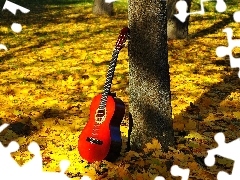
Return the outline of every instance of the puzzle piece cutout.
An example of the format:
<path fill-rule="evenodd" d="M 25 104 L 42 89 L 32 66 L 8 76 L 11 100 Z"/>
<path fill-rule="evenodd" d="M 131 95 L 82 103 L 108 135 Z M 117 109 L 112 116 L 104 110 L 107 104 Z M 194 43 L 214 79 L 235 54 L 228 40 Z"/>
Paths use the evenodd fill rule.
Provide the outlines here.
<path fill-rule="evenodd" d="M 235 13 L 234 11 L 233 17 L 235 22 L 240 22 L 240 11 L 236 11 Z"/>
<path fill-rule="evenodd" d="M 25 13 L 25 14 L 30 12 L 30 10 L 21 6 L 11 2 L 7 0 L 6 0 L 4 5 L 2 9 L 3 10 L 7 10 L 11 12 L 12 14 L 16 15 L 17 10 L 19 10 L 23 13 Z M 20 33 L 22 30 L 22 25 L 18 23 L 13 23 L 11 26 L 12 31 L 17 32 L 15 33 Z M 0 50 L 2 49 L 6 51 L 8 50 L 6 46 L 4 44 L 0 44 Z"/>
<path fill-rule="evenodd" d="M 233 35 L 233 30 L 230 28 L 226 28 L 222 31 L 225 32 L 227 34 L 227 38 L 229 46 L 228 47 L 222 46 L 218 46 L 216 49 L 216 55 L 219 57 L 223 57 L 227 55 L 228 55 L 230 60 L 230 64 L 231 68 L 235 68 L 240 67 L 240 58 L 237 58 L 233 57 L 233 55 L 232 50 L 236 47 L 240 47 L 240 39 L 234 39 L 233 41 L 232 37 Z M 240 72 L 238 72 L 238 76 L 240 79 Z"/>
<path fill-rule="evenodd" d="M 205 164 L 208 166 L 213 166 L 215 163 L 215 155 L 217 155 L 230 159 L 234 161 L 234 163 L 231 175 L 223 171 L 220 171 L 217 176 L 217 179 L 220 180 L 238 180 L 240 176 L 240 170 L 239 172 L 240 166 L 240 158 L 239 154 L 240 144 L 240 140 L 239 138 L 231 142 L 227 143 L 225 143 L 225 135 L 221 132 L 219 133 L 217 133 L 214 137 L 215 141 L 218 143 L 218 147 L 207 151 L 208 154 L 204 160 Z"/>
<path fill-rule="evenodd" d="M 175 17 L 177 18 L 183 23 L 185 22 L 187 17 L 191 14 L 199 14 L 203 15 L 205 12 L 204 8 L 204 4 L 203 3 L 209 0 L 200 0 L 200 4 L 201 8 L 200 11 L 194 12 L 191 13 L 187 12 L 188 6 L 186 2 L 186 1 L 183 0 L 179 0 L 176 4 L 176 9 L 178 10 L 178 14 L 174 14 Z M 215 7 L 218 12 L 223 12 L 225 11 L 227 7 L 225 2 L 223 1 L 225 0 L 216 0 L 217 2 Z"/>
<path fill-rule="evenodd" d="M 85 176 L 82 176 L 81 180 L 90 180 L 92 179 L 88 176 L 84 175 Z"/>
<path fill-rule="evenodd" d="M 223 57 L 227 55 L 228 55 L 230 60 L 230 64 L 231 68 L 240 68 L 240 58 L 237 58 L 233 57 L 233 55 L 232 50 L 236 47 L 240 47 L 240 39 L 232 39 L 233 35 L 233 30 L 230 28 L 226 28 L 222 31 L 226 33 L 227 37 L 228 45 L 229 45 L 228 47 L 222 46 L 218 46 L 216 49 L 216 55 L 219 57 Z M 240 22 L 240 11 L 236 11 L 233 15 L 234 21 L 236 22 Z M 238 73 L 238 77 L 240 78 L 240 70 Z"/>
<path fill-rule="evenodd" d="M 12 14 L 16 15 L 17 10 L 19 10 L 23 13 L 25 13 L 25 14 L 30 12 L 30 10 L 21 6 L 11 2 L 7 0 L 6 1 L 4 5 L 2 10 L 6 10 L 6 9 L 12 13 Z M 14 32 L 18 33 L 21 32 L 22 28 L 21 24 L 17 23 L 13 23 L 11 26 L 11 28 Z"/>
<path fill-rule="evenodd" d="M 19 148 L 19 146 L 17 142 L 13 141 L 12 142 L 11 141 L 7 147 L 4 147 L 1 142 L 0 145 L 0 176 L 7 177 L 7 175 L 10 175 L 11 177 L 13 171 L 16 172 L 18 171 L 19 165 L 12 157 L 10 153 L 17 151 Z M 0 132 L 1 132 L 10 125 L 8 124 L 2 124 L 0 127 Z M 4 169 L 6 170 L 1 170 Z"/>
<path fill-rule="evenodd" d="M 27 13 L 31 11 L 30 10 L 21 6 L 11 2 L 7 0 L 6 1 L 4 5 L 2 10 L 8 9 L 6 10 L 8 10 L 15 15 L 16 15 L 17 10 L 19 10 L 23 13 Z"/>
<path fill-rule="evenodd" d="M 105 0 L 105 3 L 111 3 L 116 1 L 118 0 Z"/>
<path fill-rule="evenodd" d="M 4 44 L 0 44 L 0 51 L 2 49 L 6 51 L 8 50 L 6 46 Z"/>
<path fill-rule="evenodd" d="M 4 147 L 0 142 L 0 177 L 7 177 L 15 174 L 19 174 L 18 172 L 19 168 L 19 164 L 13 159 L 10 153 L 17 151 L 19 148 L 19 146 L 17 142 L 13 141 L 6 147 Z M 11 172 L 16 172 L 14 174 Z"/>
<path fill-rule="evenodd" d="M 187 168 L 188 169 L 183 169 L 181 168 L 177 165 L 173 165 L 171 168 L 170 173 L 171 171 L 172 176 L 179 177 L 177 176 L 181 176 L 183 178 L 180 180 L 188 180 L 190 172 L 191 171 Z M 165 180 L 165 178 L 161 176 L 157 176 L 154 180 Z"/>
<path fill-rule="evenodd" d="M 180 180 L 188 180 L 190 172 L 191 171 L 187 168 L 188 169 L 183 169 L 178 166 L 179 165 L 174 165 L 170 168 L 172 169 L 170 170 L 172 175 L 176 177 L 176 176 L 180 176 L 183 178 Z"/>
<path fill-rule="evenodd" d="M 20 166 L 12 157 L 10 153 L 15 152 L 19 149 L 19 145 L 16 141 L 11 141 L 7 147 L 4 147 L 1 142 L 0 145 L 0 179 L 23 179 L 25 180 L 40 179 L 50 180 L 54 179 L 63 180 L 67 180 L 71 179 L 69 178 L 64 174 L 70 164 L 70 162 L 66 160 L 62 160 L 60 163 L 60 172 L 44 172 L 42 169 L 42 158 L 39 145 L 35 142 L 31 142 L 29 146 L 28 145 L 28 149 L 34 156 L 33 158 L 22 166 Z M 1 132 L 10 124 L 4 124 L 0 126 L 0 132 Z"/>

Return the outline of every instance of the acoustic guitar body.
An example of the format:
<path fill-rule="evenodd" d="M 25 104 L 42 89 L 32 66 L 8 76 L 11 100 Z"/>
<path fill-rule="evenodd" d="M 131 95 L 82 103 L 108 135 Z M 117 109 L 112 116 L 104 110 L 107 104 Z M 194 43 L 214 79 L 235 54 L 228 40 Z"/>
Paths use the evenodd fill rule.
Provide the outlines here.
<path fill-rule="evenodd" d="M 120 117 L 122 110 L 121 111 L 122 105 L 120 103 L 122 102 L 110 95 L 107 98 L 105 110 L 105 116 L 104 121 L 96 121 L 96 118 L 102 94 L 99 94 L 93 98 L 90 108 L 90 115 L 88 123 L 82 131 L 79 137 L 78 145 L 78 149 L 81 157 L 91 163 L 95 161 L 100 161 L 106 158 L 108 154 L 111 147 L 111 134 L 115 140 L 119 142 L 119 134 L 121 140 L 121 133 L 116 131 L 116 128 L 110 128 L 115 127 L 121 124 Z M 113 132 L 109 129 L 114 129 L 114 132 Z M 125 115 L 123 113 L 122 117 Z"/>
<path fill-rule="evenodd" d="M 93 98 L 90 108 L 90 115 L 88 123 L 82 131 L 79 137 L 78 144 L 78 149 L 81 157 L 91 163 L 95 161 L 100 161 L 104 159 L 109 161 L 113 161 L 117 158 L 120 153 L 122 144 L 120 126 L 122 120 L 125 113 L 125 107 L 124 103 L 120 99 L 116 97 L 115 93 L 110 93 L 110 90 L 113 78 L 117 60 L 119 52 L 124 46 L 124 44 L 129 36 L 130 31 L 128 27 L 124 27 L 121 31 L 117 40 L 115 47 L 113 51 L 112 58 L 110 62 L 104 87 L 103 93 L 98 95 Z"/>

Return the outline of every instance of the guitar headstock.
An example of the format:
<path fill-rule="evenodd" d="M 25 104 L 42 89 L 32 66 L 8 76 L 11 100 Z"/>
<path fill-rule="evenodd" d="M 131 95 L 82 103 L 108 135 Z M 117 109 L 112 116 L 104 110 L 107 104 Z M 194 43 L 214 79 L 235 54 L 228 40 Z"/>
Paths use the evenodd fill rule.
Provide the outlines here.
<path fill-rule="evenodd" d="M 121 31 L 115 46 L 115 48 L 119 50 L 120 51 L 124 46 L 126 41 L 129 37 L 130 31 L 128 27 L 124 27 Z"/>

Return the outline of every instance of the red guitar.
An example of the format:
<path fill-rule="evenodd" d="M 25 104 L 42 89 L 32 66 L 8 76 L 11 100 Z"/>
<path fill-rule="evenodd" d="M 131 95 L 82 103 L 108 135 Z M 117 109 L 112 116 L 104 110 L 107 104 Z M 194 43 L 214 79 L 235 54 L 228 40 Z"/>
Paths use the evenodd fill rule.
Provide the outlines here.
<path fill-rule="evenodd" d="M 90 108 L 90 115 L 88 123 L 82 131 L 79 137 L 78 145 L 78 149 L 81 157 L 91 163 L 95 161 L 100 161 L 104 159 L 109 160 L 116 159 L 116 155 L 120 153 L 122 143 L 121 138 L 120 125 L 124 115 L 125 111 L 125 105 L 120 99 L 116 98 L 114 94 L 110 93 L 110 90 L 118 56 L 119 52 L 123 48 L 129 34 L 129 30 L 127 27 L 122 29 L 115 46 L 110 63 L 105 84 L 103 93 L 98 95 L 93 98 Z"/>

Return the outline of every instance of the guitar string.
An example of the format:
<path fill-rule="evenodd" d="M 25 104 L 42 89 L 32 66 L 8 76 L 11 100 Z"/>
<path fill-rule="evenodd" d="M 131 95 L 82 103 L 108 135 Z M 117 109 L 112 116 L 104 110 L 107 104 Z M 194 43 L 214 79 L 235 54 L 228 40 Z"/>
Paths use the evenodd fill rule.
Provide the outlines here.
<path fill-rule="evenodd" d="M 119 52 L 119 50 L 117 49 L 115 49 L 112 56 L 112 61 L 110 62 L 109 69 L 107 74 L 107 78 L 104 86 L 104 91 L 103 91 L 101 100 L 99 108 L 100 110 L 104 110 L 104 109 L 106 105 L 108 95 L 110 91 L 111 86 L 114 75 L 114 73 L 115 69 L 118 56 Z"/>
<path fill-rule="evenodd" d="M 118 56 L 120 50 L 119 50 L 115 48 L 112 55 L 112 60 L 110 62 L 109 69 L 107 73 L 107 76 L 106 81 L 104 86 L 104 90 L 102 94 L 101 100 L 100 101 L 99 110 L 102 110 L 106 112 L 105 109 L 108 96 L 108 95 L 110 91 L 111 86 L 114 75 L 114 73 Z M 98 132 L 100 124 L 95 121 L 94 126 L 92 133 L 92 137 L 94 137 L 98 135 Z M 102 117 L 100 117 L 101 120 L 100 121 L 102 121 L 102 119 L 106 117 L 106 114 Z M 97 117 L 97 122 L 98 120 L 99 122 L 99 117 Z M 98 112 L 97 113 L 98 115 Z"/>

